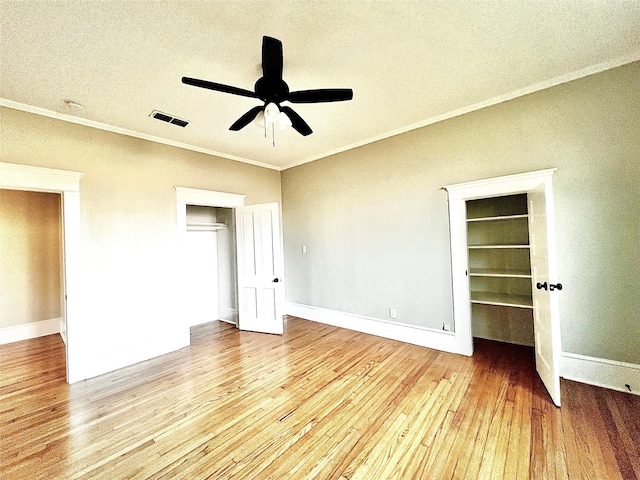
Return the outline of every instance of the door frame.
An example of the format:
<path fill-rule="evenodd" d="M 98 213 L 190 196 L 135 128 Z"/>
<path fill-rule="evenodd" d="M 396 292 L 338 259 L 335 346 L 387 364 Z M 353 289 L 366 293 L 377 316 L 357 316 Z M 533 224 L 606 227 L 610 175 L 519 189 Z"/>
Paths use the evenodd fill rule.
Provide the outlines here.
<path fill-rule="evenodd" d="M 233 208 L 244 206 L 246 195 L 182 187 L 176 186 L 176 208 L 177 230 L 178 262 L 178 271 L 182 279 L 186 274 L 187 262 L 185 256 L 187 244 L 187 222 L 186 209 L 187 205 L 193 205 L 210 207 Z M 189 343 L 190 331 L 189 322 L 185 321 L 187 340 L 186 343 Z M 186 290 L 180 292 L 181 298 L 187 298 Z M 185 284 L 182 282 L 179 283 L 181 287 Z"/>
<path fill-rule="evenodd" d="M 451 248 L 454 327 L 457 351 L 470 357 L 473 353 L 473 341 L 468 268 L 466 201 L 476 199 L 525 193 L 543 185 L 547 204 L 547 225 L 555 225 L 553 214 L 554 209 L 551 182 L 551 178 L 556 168 L 541 170 L 449 185 L 442 187 L 448 191 Z M 551 295 L 550 302 L 553 335 L 557 346 L 553 353 L 559 367 L 561 350 L 560 337 L 559 310 L 557 296 Z M 553 281 L 557 278 L 555 229 L 548 228 L 547 239 L 549 262 L 549 277 Z"/>
<path fill-rule="evenodd" d="M 61 195 L 62 249 L 62 273 L 63 277 L 62 290 L 63 303 L 62 308 L 63 327 L 66 333 L 65 338 L 66 380 L 69 384 L 79 379 L 74 378 L 75 367 L 81 359 L 76 355 L 74 329 L 79 322 L 82 297 L 80 273 L 81 264 L 80 259 L 81 236 L 80 223 L 80 188 L 79 183 L 83 173 L 46 168 L 0 162 L 0 189 L 56 193 Z"/>

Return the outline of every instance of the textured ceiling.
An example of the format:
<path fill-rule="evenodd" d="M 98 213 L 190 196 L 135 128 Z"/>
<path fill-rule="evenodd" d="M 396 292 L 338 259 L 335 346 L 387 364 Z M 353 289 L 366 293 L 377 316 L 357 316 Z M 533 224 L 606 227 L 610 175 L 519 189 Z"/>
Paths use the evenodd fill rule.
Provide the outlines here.
<path fill-rule="evenodd" d="M 543 1 L 539 2 L 421 1 L 177 1 L 0 1 L 0 104 L 278 169 L 293 166 L 565 81 L 640 59 L 640 1 Z M 260 101 L 183 85 L 180 77 L 190 76 L 251 90 L 261 74 L 261 43 L 263 34 L 279 38 L 284 44 L 284 78 L 292 90 L 323 88 L 353 88 L 355 98 L 350 102 L 292 105 L 315 132 L 304 138 L 293 130 L 277 131 L 275 149 L 260 127 L 252 124 L 239 132 L 228 131 L 230 124 Z M 185 129 L 149 117 L 154 109 L 191 121 Z M 64 100 L 72 100 L 83 105 L 82 109 L 69 109 Z"/>

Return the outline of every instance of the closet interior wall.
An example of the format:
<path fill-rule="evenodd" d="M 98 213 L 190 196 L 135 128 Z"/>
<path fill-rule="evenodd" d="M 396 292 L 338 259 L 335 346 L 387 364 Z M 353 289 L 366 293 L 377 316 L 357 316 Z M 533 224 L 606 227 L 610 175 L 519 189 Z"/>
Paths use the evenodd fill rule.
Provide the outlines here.
<path fill-rule="evenodd" d="M 235 230 L 233 209 L 207 206 L 187 205 L 186 209 L 187 225 L 187 249 L 186 256 L 188 264 L 188 301 L 185 309 L 190 326 L 217 320 L 221 320 L 237 324 L 237 314 L 235 252 Z"/>
<path fill-rule="evenodd" d="M 474 337 L 530 346 L 534 345 L 532 285 L 527 206 L 527 194 L 521 194 L 471 200 L 466 201 L 467 213 L 467 229 L 472 325 Z"/>

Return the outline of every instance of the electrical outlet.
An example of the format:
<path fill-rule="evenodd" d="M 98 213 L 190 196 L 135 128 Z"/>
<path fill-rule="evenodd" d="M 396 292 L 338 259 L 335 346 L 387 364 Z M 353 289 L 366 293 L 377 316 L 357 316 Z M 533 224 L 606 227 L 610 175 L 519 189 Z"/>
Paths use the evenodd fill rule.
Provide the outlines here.
<path fill-rule="evenodd" d="M 449 322 L 443 322 L 443 330 L 446 331 L 451 331 L 451 323 Z"/>
<path fill-rule="evenodd" d="M 396 310 L 392 308 L 390 308 L 389 311 L 389 317 L 392 319 L 396 319 Z"/>
<path fill-rule="evenodd" d="M 305 254 L 307 253 L 307 247 L 308 246 L 304 245 L 302 247 L 302 253 Z"/>

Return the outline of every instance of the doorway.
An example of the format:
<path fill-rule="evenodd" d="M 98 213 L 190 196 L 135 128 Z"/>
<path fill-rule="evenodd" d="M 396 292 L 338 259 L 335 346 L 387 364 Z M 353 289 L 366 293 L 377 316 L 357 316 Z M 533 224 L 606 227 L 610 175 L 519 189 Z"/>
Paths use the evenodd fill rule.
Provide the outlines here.
<path fill-rule="evenodd" d="M 188 298 L 184 299 L 184 311 L 190 326 L 221 320 L 236 325 L 238 317 L 236 292 L 237 288 L 236 272 L 235 233 L 235 217 L 232 208 L 187 205 L 186 209 L 187 227 L 185 259 L 187 261 L 185 282 L 187 283 Z"/>
<path fill-rule="evenodd" d="M 527 194 L 519 194 L 470 200 L 466 200 L 468 254 L 472 329 L 473 339 L 477 338 L 534 347 L 534 329 L 527 199 Z"/>
<path fill-rule="evenodd" d="M 66 343 L 66 333 L 62 319 L 63 302 L 62 293 L 62 245 L 61 194 L 16 190 L 0 189 L 0 255 L 2 266 L 0 270 L 0 303 L 3 307 L 0 311 L 0 343 L 7 343 L 59 333 Z"/>
<path fill-rule="evenodd" d="M 214 207 L 219 214 L 226 214 L 232 208 L 235 224 L 235 241 L 236 251 L 234 263 L 237 267 L 237 327 L 242 330 L 249 330 L 262 333 L 282 334 L 284 322 L 284 292 L 282 252 L 283 248 L 280 233 L 280 222 L 279 205 L 275 203 L 244 206 L 245 195 L 234 194 L 181 187 L 175 187 L 176 193 L 179 274 L 183 281 L 179 282 L 181 298 L 190 298 L 188 277 L 190 259 L 188 255 L 187 206 Z M 182 321 L 186 328 L 185 335 L 189 334 L 190 321 L 185 316 Z"/>
<path fill-rule="evenodd" d="M 454 329 L 460 353 L 473 355 L 473 329 L 471 303 L 495 304 L 499 299 L 472 290 L 471 278 L 481 273 L 490 273 L 490 279 L 481 282 L 496 282 L 505 284 L 504 277 L 513 278 L 524 275 L 534 285 L 551 285 L 556 279 L 555 236 L 551 177 L 555 169 L 544 170 L 445 186 L 449 197 L 449 207 L 454 313 Z M 519 307 L 533 309 L 533 330 L 537 370 L 554 403 L 560 406 L 560 357 L 561 351 L 559 314 L 557 292 L 553 289 L 531 288 L 531 299 L 521 298 Z M 488 249 L 521 250 L 530 249 L 530 271 L 523 265 L 491 266 L 477 264 L 477 259 L 471 256 L 472 249 L 468 239 L 473 235 L 482 238 L 486 233 L 470 233 L 469 225 L 473 223 L 494 222 L 522 222 L 521 218 L 526 218 L 528 245 L 522 245 L 522 233 L 511 238 L 506 245 L 492 244 L 475 246 L 479 250 Z M 527 212 L 509 212 L 505 215 L 495 215 L 491 218 L 472 214 L 470 219 L 467 209 L 475 200 L 512 196 L 519 199 L 527 198 Z M 519 291 L 511 291 L 517 296 L 524 297 Z M 506 233 L 508 239 L 513 233 Z"/>
<path fill-rule="evenodd" d="M 63 301 L 61 329 L 66 330 L 66 368 L 67 382 L 72 383 L 80 379 L 75 374 L 79 359 L 76 354 L 76 343 L 74 335 L 74 324 L 79 321 L 82 295 L 79 290 L 81 286 L 80 275 L 80 191 L 79 184 L 82 173 L 6 163 L 0 162 L 0 189 L 55 193 L 61 194 L 62 212 L 62 297 Z"/>

